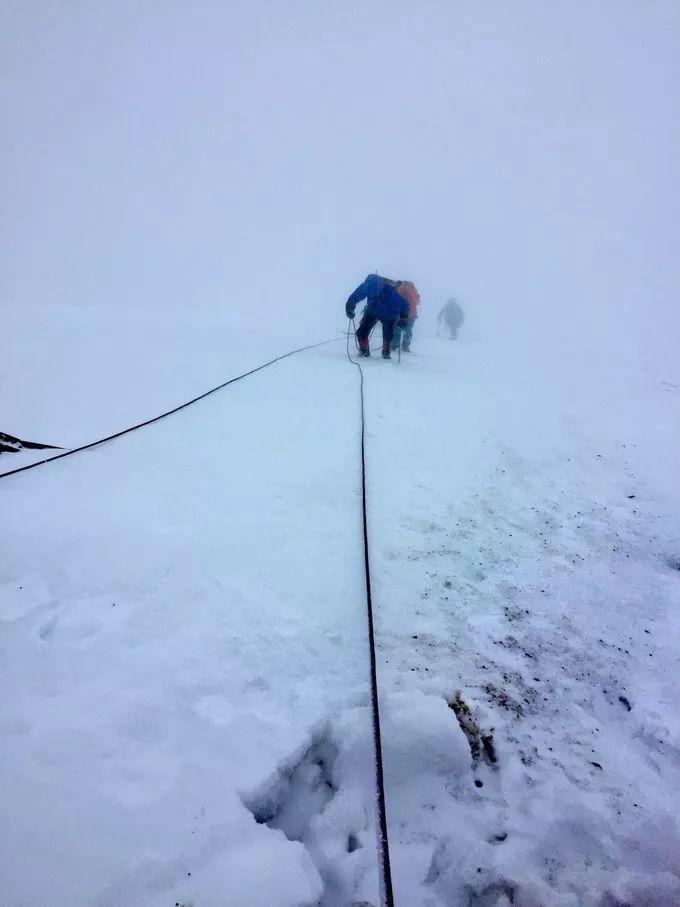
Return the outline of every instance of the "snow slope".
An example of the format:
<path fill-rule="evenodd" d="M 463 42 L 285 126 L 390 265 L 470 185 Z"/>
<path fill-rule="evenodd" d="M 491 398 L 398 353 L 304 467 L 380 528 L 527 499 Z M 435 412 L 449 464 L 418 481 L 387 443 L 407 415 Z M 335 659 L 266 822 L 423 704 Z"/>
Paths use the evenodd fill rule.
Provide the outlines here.
<path fill-rule="evenodd" d="M 419 832 L 425 842 L 417 872 L 447 904 L 498 903 L 544 904 L 679 903 L 680 892 L 677 782 L 680 769 L 680 724 L 673 704 L 677 696 L 680 577 L 677 559 L 679 533 L 677 485 L 679 413 L 678 367 L 650 369 L 582 354 L 577 361 L 557 344 L 542 356 L 525 345 L 451 344 L 447 350 L 424 341 L 419 357 L 401 364 L 409 378 L 398 407 L 375 406 L 372 445 L 376 593 L 383 604 L 384 687 L 449 697 L 458 689 L 483 733 L 492 734 L 497 763 L 480 758 L 479 777 L 484 787 L 455 793 L 456 809 L 438 809 L 401 837 L 405 845 Z M 389 455 L 388 475 L 376 465 Z"/>
<path fill-rule="evenodd" d="M 132 311 L 120 307 L 90 306 L 26 306 L 6 305 L 4 313 L 5 334 L 0 367 L 0 410 L 4 431 L 19 437 L 35 439 L 67 447 L 79 446 L 167 410 L 225 381 L 225 368 L 231 376 L 246 371 L 286 350 L 302 346 L 300 324 L 303 318 L 313 342 L 341 334 L 326 322 L 299 309 L 263 325 L 247 308 L 235 314 L 226 305 L 205 313 L 190 307 L 178 312 L 155 306 L 141 306 Z M 10 461 L 18 465 L 42 458 L 45 454 L 24 452 Z"/>
<path fill-rule="evenodd" d="M 2 652 L 2 874 L 0 885 L 7 907 L 281 905 L 378 903 L 360 522 L 357 377 L 340 342 L 284 361 L 155 426 L 90 452 L 2 481 L 0 604 Z M 402 363 L 366 362 L 369 494 L 389 819 L 398 905 L 545 905 L 676 904 L 680 899 L 678 664 L 680 584 L 676 457 L 680 375 L 669 365 L 608 364 L 583 353 L 576 374 L 572 355 L 558 344 L 529 356 L 530 343 L 490 337 L 453 343 L 421 333 Z M 447 702 L 457 691 L 470 710 L 466 737 Z M 219 343 L 212 325 L 204 337 L 206 348 Z"/>
<path fill-rule="evenodd" d="M 348 392 L 344 407 L 329 409 L 308 377 L 314 353 L 280 371 L 286 386 L 262 409 L 262 388 L 278 386 L 272 373 L 238 386 L 239 392 L 190 411 L 184 424 L 161 423 L 153 435 L 131 437 L 122 462 L 115 446 L 31 473 L 35 483 L 5 487 L 5 521 L 3 615 L 13 633 L 4 639 L 4 689 L 13 691 L 4 776 L 13 795 L 10 854 L 3 890 L 29 903 L 148 903 L 147 878 L 166 875 L 173 886 L 185 873 L 165 864 L 192 862 L 194 884 L 201 886 L 201 863 L 217 856 L 236 893 L 244 890 L 251 871 L 231 845 L 235 840 L 252 861 L 251 839 L 264 838 L 276 861 L 277 837 L 257 826 L 237 795 L 265 782 L 279 764 L 303 748 L 340 694 L 345 703 L 357 648 L 364 649 L 363 615 L 354 606 L 361 571 L 345 568 L 358 555 L 355 438 L 344 427 L 354 416 L 356 402 Z M 330 462 L 318 448 L 301 455 L 298 438 L 304 425 L 316 425 L 317 446 L 336 436 L 336 458 Z M 47 840 L 59 839 L 58 852 L 44 854 L 43 872 L 34 873 L 36 852 L 27 844 L 39 823 Z M 302 855 L 292 869 L 290 886 L 277 882 L 284 904 L 303 881 L 302 891 L 313 890 Z M 304 539 L 323 534 L 328 545 L 322 563 Z M 345 519 L 335 511 L 338 490 L 346 496 Z M 312 509 L 300 506 L 302 492 L 311 487 Z M 225 888 L 214 886 L 211 903 L 225 897 Z M 351 389 L 353 376 L 343 369 L 339 379 Z M 197 444 L 194 438 L 209 428 L 209 443 Z M 357 695 L 363 695 L 363 678 L 356 678 Z M 44 816 L 45 796 L 54 807 Z M 289 664 L 298 667 L 288 684 Z"/>

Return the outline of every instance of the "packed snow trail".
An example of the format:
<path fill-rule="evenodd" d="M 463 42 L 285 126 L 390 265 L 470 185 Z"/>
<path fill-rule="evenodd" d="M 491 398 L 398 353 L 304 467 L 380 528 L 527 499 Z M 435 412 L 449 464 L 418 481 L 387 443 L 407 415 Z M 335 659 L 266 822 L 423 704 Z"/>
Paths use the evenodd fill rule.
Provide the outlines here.
<path fill-rule="evenodd" d="M 8 905 L 165 907 L 179 902 L 202 907 L 378 904 L 360 512 L 356 380 L 343 351 L 330 346 L 288 361 L 173 419 L 81 457 L 2 483 L 1 592 L 3 726 L 2 889 Z M 603 369 L 597 352 L 575 359 L 556 342 L 539 353 L 521 342 L 429 339 L 421 333 L 401 363 L 365 362 L 368 496 L 387 798 L 396 905 L 579 907 L 633 902 L 675 905 L 680 901 L 680 725 L 677 718 L 680 593 L 678 491 L 672 480 L 680 402 L 678 374 L 666 365 Z"/>
<path fill-rule="evenodd" d="M 397 373 L 368 369 L 368 469 L 370 477 L 374 593 L 380 609 L 380 641 L 385 657 L 380 680 L 386 695 L 459 698 L 471 710 L 470 770 L 460 776 L 423 763 L 406 784 L 402 770 L 388 778 L 393 863 L 404 871 L 394 879 L 398 903 L 426 904 L 435 893 L 444 904 L 590 905 L 645 903 L 670 906 L 680 903 L 680 722 L 675 704 L 680 690 L 680 574 L 675 553 L 680 543 L 677 437 L 680 415 L 677 364 L 620 363 L 584 346 L 578 360 L 556 340 L 536 350 L 529 338 L 516 337 L 502 344 L 419 340 L 414 358 L 404 357 Z"/>

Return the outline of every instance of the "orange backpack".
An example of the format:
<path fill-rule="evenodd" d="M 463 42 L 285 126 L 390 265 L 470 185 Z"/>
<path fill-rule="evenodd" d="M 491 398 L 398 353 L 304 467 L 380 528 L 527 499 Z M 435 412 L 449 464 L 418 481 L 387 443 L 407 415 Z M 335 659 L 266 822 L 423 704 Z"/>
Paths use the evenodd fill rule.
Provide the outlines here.
<path fill-rule="evenodd" d="M 406 298 L 409 304 L 409 317 L 413 318 L 417 316 L 417 311 L 420 300 L 419 294 L 414 284 L 410 281 L 400 281 L 397 288 L 399 293 Z"/>

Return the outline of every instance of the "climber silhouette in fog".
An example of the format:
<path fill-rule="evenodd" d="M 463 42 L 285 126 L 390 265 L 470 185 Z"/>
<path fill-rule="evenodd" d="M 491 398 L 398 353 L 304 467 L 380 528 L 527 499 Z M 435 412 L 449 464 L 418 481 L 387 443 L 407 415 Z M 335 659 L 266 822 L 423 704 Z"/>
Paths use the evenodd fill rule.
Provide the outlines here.
<path fill-rule="evenodd" d="M 442 308 L 438 317 L 438 334 L 443 323 L 450 331 L 450 339 L 457 339 L 457 335 L 464 319 L 464 314 L 462 309 L 455 299 L 451 298 Z"/>

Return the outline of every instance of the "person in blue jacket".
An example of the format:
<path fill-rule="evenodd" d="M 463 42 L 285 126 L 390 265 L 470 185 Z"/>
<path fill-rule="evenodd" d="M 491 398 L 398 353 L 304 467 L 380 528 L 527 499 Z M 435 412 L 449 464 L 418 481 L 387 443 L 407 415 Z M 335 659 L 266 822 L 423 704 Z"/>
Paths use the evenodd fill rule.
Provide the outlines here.
<path fill-rule="evenodd" d="M 408 321 L 409 305 L 408 300 L 398 292 L 396 282 L 372 273 L 364 281 L 349 297 L 345 305 L 347 317 L 353 320 L 357 304 L 367 298 L 362 318 L 356 333 L 359 349 L 359 356 L 370 357 L 369 334 L 377 321 L 381 321 L 383 334 L 382 357 L 390 360 L 390 350 L 395 322 L 399 322 L 400 326 L 405 327 Z"/>

